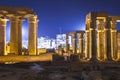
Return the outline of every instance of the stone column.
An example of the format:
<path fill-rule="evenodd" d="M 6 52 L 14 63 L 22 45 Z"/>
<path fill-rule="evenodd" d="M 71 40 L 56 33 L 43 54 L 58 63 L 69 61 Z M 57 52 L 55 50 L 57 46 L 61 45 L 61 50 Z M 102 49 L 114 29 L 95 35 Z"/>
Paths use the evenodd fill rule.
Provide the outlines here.
<path fill-rule="evenodd" d="M 118 59 L 120 59 L 120 32 L 117 32 L 117 47 L 118 51 L 117 49 L 118 56 Z"/>
<path fill-rule="evenodd" d="M 101 58 L 101 52 L 102 54 L 101 46 L 101 42 L 102 44 L 101 39 L 101 30 L 98 30 L 97 33 L 98 36 L 97 41 L 98 41 L 97 44 L 97 57 L 100 61 Z"/>
<path fill-rule="evenodd" d="M 118 55 L 117 57 L 117 43 L 116 34 L 117 30 L 111 30 L 111 53 L 114 60 L 117 59 Z"/>
<path fill-rule="evenodd" d="M 37 18 L 36 27 L 36 55 L 38 55 L 38 24 L 39 20 Z"/>
<path fill-rule="evenodd" d="M 36 55 L 37 51 L 36 53 L 37 43 L 36 41 L 37 37 L 37 35 L 36 37 L 37 33 L 37 27 L 36 29 L 37 25 L 37 21 L 38 23 L 37 16 L 31 16 L 28 18 L 29 30 L 29 34 L 28 43 L 28 47 L 29 55 Z"/>
<path fill-rule="evenodd" d="M 91 60 L 94 61 L 98 60 L 97 59 L 97 55 L 95 54 L 97 54 L 97 50 L 96 39 L 96 20 L 94 18 L 94 16 L 90 23 L 90 46 L 89 44 L 90 48 L 90 55 L 92 55 L 92 56 Z"/>
<path fill-rule="evenodd" d="M 74 33 L 72 37 L 72 44 L 73 50 L 73 54 L 76 54 L 77 53 L 76 42 L 76 33 Z"/>
<path fill-rule="evenodd" d="M 22 55 L 22 25 L 23 19 L 21 17 L 18 21 L 18 54 L 21 55 Z"/>
<path fill-rule="evenodd" d="M 66 34 L 66 50 L 67 54 L 69 50 L 69 36 L 70 35 Z"/>
<path fill-rule="evenodd" d="M 85 57 L 86 59 L 90 59 L 92 56 L 90 53 L 90 45 L 89 47 L 90 43 L 90 29 L 89 31 L 90 27 L 90 19 L 86 17 L 86 24 L 85 37 L 86 35 L 85 42 Z"/>
<path fill-rule="evenodd" d="M 77 33 L 77 39 L 78 37 L 77 41 L 77 45 L 78 43 L 77 48 L 79 52 L 77 53 L 80 54 L 81 52 L 80 44 L 81 44 L 80 40 L 81 42 L 80 38 L 81 34 L 79 33 Z"/>
<path fill-rule="evenodd" d="M 79 53 L 82 54 L 83 54 L 83 33 L 79 33 Z"/>
<path fill-rule="evenodd" d="M 103 21 L 103 22 L 102 26 L 104 23 L 104 27 L 103 25 L 104 29 L 103 27 L 102 34 L 104 36 L 101 37 L 103 41 L 102 40 L 103 44 L 104 53 L 102 53 L 104 57 L 104 61 L 105 60 L 107 59 L 107 39 L 106 30 L 107 32 L 106 26 L 107 28 L 109 27 L 105 25 L 107 25 L 107 22 L 106 17 Z"/>
<path fill-rule="evenodd" d="M 97 59 L 99 60 L 103 60 L 104 58 L 105 51 L 104 50 L 104 32 L 102 24 L 103 26 L 103 22 L 99 21 L 97 21 L 98 26 L 97 35 L 98 35 L 97 40 Z"/>
<path fill-rule="evenodd" d="M 0 18 L 0 55 L 6 55 L 6 26 L 7 18 L 6 20 L 3 16 L 3 18 Z"/>
<path fill-rule="evenodd" d="M 117 38 L 116 33 L 117 35 L 116 25 L 116 21 L 112 21 L 111 26 L 111 54 L 113 59 L 116 60 L 118 56 L 117 55 L 117 41 L 116 36 Z"/>
<path fill-rule="evenodd" d="M 107 31 L 104 27 L 104 35 L 103 33 L 104 37 L 104 43 L 103 41 L 104 47 L 104 56 L 106 61 L 107 59 L 107 38 L 106 31 Z"/>
<path fill-rule="evenodd" d="M 19 51 L 18 53 L 18 25 L 19 17 L 17 16 L 14 16 L 10 17 L 10 53 L 13 54 L 18 55 Z"/>
<path fill-rule="evenodd" d="M 99 30 L 99 28 L 101 25 L 99 21 L 97 19 L 97 26 L 98 24 L 97 28 L 98 26 L 97 34 L 98 38 L 97 36 L 97 56 L 99 60 L 101 56 L 101 39 L 100 41 L 101 37 L 100 33 L 101 35 L 101 30 Z"/>
<path fill-rule="evenodd" d="M 58 54 L 62 56 L 63 56 L 63 50 L 62 45 L 61 43 L 58 47 Z"/>
<path fill-rule="evenodd" d="M 90 50 L 89 52 L 90 39 L 90 31 L 88 30 L 85 31 L 86 36 L 85 45 L 85 58 L 91 58 L 91 55 L 89 54 Z"/>
<path fill-rule="evenodd" d="M 111 40 L 110 27 L 110 23 L 109 19 L 107 19 L 106 24 L 104 31 L 105 37 L 105 41 L 104 45 L 105 43 L 106 56 L 107 60 L 110 61 L 112 60 L 111 53 Z"/>

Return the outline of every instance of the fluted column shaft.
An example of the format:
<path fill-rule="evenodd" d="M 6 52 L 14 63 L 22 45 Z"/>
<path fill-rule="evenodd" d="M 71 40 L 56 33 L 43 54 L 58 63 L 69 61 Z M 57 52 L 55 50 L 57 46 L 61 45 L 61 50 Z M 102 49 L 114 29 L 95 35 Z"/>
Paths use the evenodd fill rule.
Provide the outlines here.
<path fill-rule="evenodd" d="M 96 60 L 97 57 L 96 52 L 96 46 L 97 48 L 96 43 L 96 30 L 94 29 L 90 29 L 90 46 L 89 44 L 90 48 L 90 55 L 92 55 L 91 60 L 94 60 L 92 61 Z"/>
<path fill-rule="evenodd" d="M 120 32 L 117 32 L 117 49 L 118 57 L 120 60 Z"/>
<path fill-rule="evenodd" d="M 89 54 L 90 50 L 89 52 L 90 39 L 90 32 L 91 31 L 87 30 L 85 31 L 86 35 L 85 48 L 85 57 L 87 58 L 91 58 L 91 55 Z"/>
<path fill-rule="evenodd" d="M 90 55 L 92 55 L 91 60 L 94 61 L 97 59 L 97 54 L 96 56 L 97 52 L 96 49 L 97 51 L 96 38 L 96 21 L 93 16 L 93 19 L 90 23 L 90 46 L 89 44 L 90 48 Z"/>
<path fill-rule="evenodd" d="M 118 55 L 117 57 L 117 45 L 116 32 L 118 31 L 114 30 L 111 30 L 111 52 L 113 59 L 117 59 Z"/>
<path fill-rule="evenodd" d="M 38 46 L 37 48 L 38 44 L 38 24 L 39 20 L 37 18 L 36 25 L 36 55 L 40 55 L 38 53 Z"/>
<path fill-rule="evenodd" d="M 66 34 L 66 52 L 70 51 L 69 50 L 69 42 L 68 44 L 69 40 L 69 37 L 68 36 L 70 35 Z"/>
<path fill-rule="evenodd" d="M 105 58 L 105 53 L 106 55 L 105 51 L 105 47 L 104 43 L 105 45 L 104 41 L 105 43 L 104 38 L 104 33 L 103 26 L 103 22 L 99 21 L 97 21 L 98 27 L 97 33 L 98 37 L 97 40 L 97 58 L 100 60 L 104 60 Z"/>
<path fill-rule="evenodd" d="M 76 54 L 77 53 L 76 42 L 76 34 L 73 34 L 72 39 L 72 44 L 73 50 L 73 54 Z"/>
<path fill-rule="evenodd" d="M 110 23 L 110 19 L 108 18 L 106 18 L 106 23 L 104 31 L 105 41 L 104 45 L 105 43 L 105 45 L 106 58 L 109 62 L 110 61 L 112 60 L 111 53 L 111 40 L 110 27 L 111 26 Z"/>
<path fill-rule="evenodd" d="M 38 24 L 37 16 L 31 16 L 28 18 L 29 28 L 29 34 L 28 43 L 28 47 L 29 55 L 36 55 L 37 54 L 36 49 L 37 51 L 37 39 L 36 41 L 37 37 L 37 22 Z"/>
<path fill-rule="evenodd" d="M 83 54 L 83 33 L 79 33 L 79 53 L 82 54 Z"/>
<path fill-rule="evenodd" d="M 116 21 L 113 21 L 111 24 L 111 54 L 113 59 L 116 60 L 118 56 L 117 55 L 117 41 L 116 36 L 117 38 L 116 33 L 117 35 L 116 25 Z"/>
<path fill-rule="evenodd" d="M 0 18 L 0 55 L 6 55 L 6 25 L 7 19 L 3 18 Z"/>
<path fill-rule="evenodd" d="M 10 17 L 10 53 L 12 53 L 18 55 L 19 51 L 18 53 L 18 45 L 19 47 L 18 42 L 18 22 L 19 24 L 18 20 L 19 22 L 19 17 L 17 16 L 12 16 L 14 17 Z"/>
<path fill-rule="evenodd" d="M 105 36 L 105 42 L 106 48 L 105 46 L 106 50 L 106 54 L 107 60 L 112 60 L 111 53 L 111 42 L 110 29 L 105 28 L 107 29 L 104 30 Z"/>
<path fill-rule="evenodd" d="M 18 21 L 18 54 L 21 55 L 22 55 L 22 23 L 23 21 L 21 17 Z"/>

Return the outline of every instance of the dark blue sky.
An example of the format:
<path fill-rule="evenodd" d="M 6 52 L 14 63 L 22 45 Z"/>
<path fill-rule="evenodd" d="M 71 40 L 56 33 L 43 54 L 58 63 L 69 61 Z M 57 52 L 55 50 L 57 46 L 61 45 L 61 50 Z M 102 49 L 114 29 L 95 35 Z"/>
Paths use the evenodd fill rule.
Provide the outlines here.
<path fill-rule="evenodd" d="M 34 12 L 36 12 L 38 16 L 40 21 L 39 20 L 38 32 L 39 30 L 38 34 L 39 38 L 41 36 L 46 36 L 55 37 L 55 35 L 60 33 L 60 29 L 61 31 L 61 33 L 66 33 L 70 31 L 78 30 L 82 30 L 85 29 L 85 17 L 88 12 L 93 11 L 105 11 L 109 12 L 110 15 L 120 15 L 120 0 L 1 0 L 0 2 L 0 6 L 25 6 L 33 8 Z M 26 26 L 25 22 L 23 26 L 26 30 Z M 25 35 L 26 37 L 28 36 L 26 35 Z"/>

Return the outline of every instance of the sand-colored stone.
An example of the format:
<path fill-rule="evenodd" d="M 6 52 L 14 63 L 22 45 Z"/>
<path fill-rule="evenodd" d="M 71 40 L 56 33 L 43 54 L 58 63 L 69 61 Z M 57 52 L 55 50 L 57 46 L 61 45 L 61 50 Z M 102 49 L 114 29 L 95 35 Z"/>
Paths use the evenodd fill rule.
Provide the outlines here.
<path fill-rule="evenodd" d="M 78 41 L 75 43 L 76 42 L 72 41 L 73 52 L 75 52 L 75 50 L 73 50 L 79 46 L 81 47 L 80 51 L 81 53 L 81 49 L 84 51 L 82 51 L 84 54 L 83 59 L 85 59 L 95 61 L 103 61 L 107 60 L 112 61 L 110 60 L 116 61 L 120 60 L 119 45 L 118 46 L 119 42 L 118 36 L 119 30 L 118 32 L 116 26 L 117 24 L 115 23 L 120 22 L 120 16 L 109 16 L 109 14 L 105 12 L 91 12 L 86 15 L 86 29 L 84 35 L 86 36 L 82 38 L 85 38 L 80 40 L 84 40 L 85 44 L 82 45 L 77 43 Z M 73 34 L 76 35 L 76 31 L 72 31 L 74 32 L 68 32 L 67 36 L 69 36 L 69 34 Z M 73 36 L 73 40 L 77 40 L 79 38 Z M 82 47 L 83 45 L 85 49 L 82 49 Z M 67 39 L 67 45 L 69 41 Z"/>
<path fill-rule="evenodd" d="M 38 55 L 36 54 L 37 52 L 37 35 L 36 37 L 37 33 L 37 25 L 38 23 L 37 16 L 32 16 L 31 18 L 31 15 L 28 19 L 29 25 L 29 34 L 28 47 L 29 55 Z"/>
<path fill-rule="evenodd" d="M 24 56 L 12 55 L 0 56 L 0 63 L 9 63 L 7 64 L 11 63 L 24 62 L 41 62 L 48 61 L 52 61 L 53 57 L 52 54 L 42 54 L 38 56 Z"/>
<path fill-rule="evenodd" d="M 0 18 L 0 55 L 4 55 L 6 52 L 6 25 L 7 19 L 5 18 Z"/>

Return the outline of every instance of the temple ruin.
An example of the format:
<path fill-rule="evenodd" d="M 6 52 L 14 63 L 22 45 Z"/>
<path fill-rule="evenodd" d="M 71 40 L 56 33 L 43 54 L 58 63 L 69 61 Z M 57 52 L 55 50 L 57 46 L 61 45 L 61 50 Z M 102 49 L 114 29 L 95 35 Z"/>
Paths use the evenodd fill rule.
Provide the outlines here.
<path fill-rule="evenodd" d="M 73 55 L 79 55 L 80 60 L 93 61 L 120 61 L 120 31 L 117 30 L 116 25 L 117 27 L 117 22 L 120 22 L 120 16 L 111 16 L 106 12 L 91 12 L 86 15 L 86 27 L 85 31 L 78 31 L 68 32 L 66 35 L 66 48 L 65 53 L 69 54 L 68 55 L 68 56 Z M 33 55 L 33 56 L 37 55 L 37 36 L 38 18 L 31 8 L 21 7 L 0 7 L 0 57 L 6 55 L 14 54 L 15 56 L 16 57 L 23 56 L 22 51 L 22 24 L 24 20 L 24 19 L 28 19 L 29 32 L 28 39 L 28 55 Z M 10 21 L 10 53 L 7 53 L 6 50 L 6 25 L 7 21 Z M 61 50 L 62 50 L 61 46 L 58 52 L 62 55 L 64 55 Z M 72 43 L 71 45 L 69 42 L 70 40 Z M 69 36 L 71 36 L 71 40 L 70 38 Z M 9 57 L 11 57 L 10 55 Z"/>
<path fill-rule="evenodd" d="M 111 16 L 106 12 L 91 12 L 86 15 L 86 27 L 85 31 L 80 31 L 68 32 L 66 38 L 66 51 L 68 54 L 71 50 L 72 52 L 72 54 L 79 54 L 83 56 L 82 59 L 93 61 L 119 61 L 120 59 L 120 31 L 117 30 L 116 27 L 117 22 L 120 22 L 120 16 Z M 72 43 L 71 47 L 69 43 L 70 37 L 69 39 L 70 34 L 72 37 L 71 41 Z"/>
<path fill-rule="evenodd" d="M 38 18 L 36 14 L 35 14 L 31 8 L 21 7 L 0 7 L 0 53 L 1 57 L 3 55 L 15 54 L 16 55 L 22 55 L 22 24 L 25 18 L 28 19 L 29 30 L 28 41 L 28 51 L 29 55 L 37 55 L 37 32 L 38 22 Z M 9 21 L 10 21 L 10 53 L 6 53 L 6 22 Z"/>

